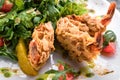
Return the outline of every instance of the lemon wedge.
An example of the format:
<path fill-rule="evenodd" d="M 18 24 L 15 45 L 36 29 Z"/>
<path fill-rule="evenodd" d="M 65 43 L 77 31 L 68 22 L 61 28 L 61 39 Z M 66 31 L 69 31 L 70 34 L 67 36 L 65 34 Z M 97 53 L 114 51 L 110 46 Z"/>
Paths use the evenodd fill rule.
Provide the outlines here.
<path fill-rule="evenodd" d="M 19 41 L 16 47 L 16 51 L 18 59 L 18 63 L 21 69 L 24 73 L 28 75 L 33 76 L 37 75 L 38 73 L 31 65 L 28 60 L 27 56 L 27 52 L 24 41 L 23 39 L 19 39 Z"/>

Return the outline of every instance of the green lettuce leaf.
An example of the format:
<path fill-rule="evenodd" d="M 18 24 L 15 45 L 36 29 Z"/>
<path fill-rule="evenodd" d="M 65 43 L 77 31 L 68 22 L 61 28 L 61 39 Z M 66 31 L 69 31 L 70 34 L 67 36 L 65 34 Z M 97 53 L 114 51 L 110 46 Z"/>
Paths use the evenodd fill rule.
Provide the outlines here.
<path fill-rule="evenodd" d="M 24 0 L 15 0 L 15 5 L 17 6 L 18 10 L 20 10 L 24 9 Z"/>

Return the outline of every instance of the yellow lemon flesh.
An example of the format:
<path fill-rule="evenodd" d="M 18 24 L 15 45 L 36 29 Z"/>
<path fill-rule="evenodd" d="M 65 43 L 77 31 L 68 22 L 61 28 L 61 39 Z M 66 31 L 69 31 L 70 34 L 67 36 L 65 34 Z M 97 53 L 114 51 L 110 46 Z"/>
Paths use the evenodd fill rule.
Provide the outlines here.
<path fill-rule="evenodd" d="M 22 71 L 26 74 L 32 76 L 34 76 L 38 74 L 38 72 L 34 69 L 33 68 L 29 62 L 27 56 L 27 51 L 25 46 L 24 41 L 23 39 L 20 39 L 16 47 L 16 51 L 18 59 L 18 63 Z"/>

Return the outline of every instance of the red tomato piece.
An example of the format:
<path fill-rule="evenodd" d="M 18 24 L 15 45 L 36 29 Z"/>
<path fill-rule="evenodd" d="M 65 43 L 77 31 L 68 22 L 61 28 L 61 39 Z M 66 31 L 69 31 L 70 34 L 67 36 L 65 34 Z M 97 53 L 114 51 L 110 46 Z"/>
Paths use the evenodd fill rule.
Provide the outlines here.
<path fill-rule="evenodd" d="M 73 80 L 74 79 L 74 75 L 71 73 L 66 73 L 66 79 L 64 80 Z M 63 76 L 62 76 L 58 78 L 60 79 L 58 80 L 63 80 Z"/>
<path fill-rule="evenodd" d="M 9 0 L 5 0 L 5 1 L 1 9 L 0 10 L 4 12 L 8 12 L 11 11 L 11 10 L 13 6 L 13 2 L 12 4 Z"/>
<path fill-rule="evenodd" d="M 66 73 L 66 80 L 73 80 L 74 78 L 74 77 L 73 73 Z M 63 71 L 64 70 L 64 66 L 61 64 L 60 63 L 58 67 L 59 71 Z M 61 76 L 60 75 L 59 80 L 63 80 L 63 76 Z"/>
<path fill-rule="evenodd" d="M 59 80 L 63 80 L 63 76 L 61 76 L 60 75 Z"/>
<path fill-rule="evenodd" d="M 116 46 L 114 42 L 111 42 L 108 44 L 109 45 L 103 48 L 101 54 L 102 52 L 102 55 L 109 57 L 113 56 L 115 54 Z"/>
<path fill-rule="evenodd" d="M 4 44 L 4 42 L 3 38 L 0 38 L 0 46 L 1 48 Z"/>
<path fill-rule="evenodd" d="M 64 69 L 64 67 L 61 63 L 58 67 L 59 71 L 63 71 Z"/>
<path fill-rule="evenodd" d="M 66 80 L 73 80 L 74 79 L 74 75 L 71 73 L 66 73 Z"/>

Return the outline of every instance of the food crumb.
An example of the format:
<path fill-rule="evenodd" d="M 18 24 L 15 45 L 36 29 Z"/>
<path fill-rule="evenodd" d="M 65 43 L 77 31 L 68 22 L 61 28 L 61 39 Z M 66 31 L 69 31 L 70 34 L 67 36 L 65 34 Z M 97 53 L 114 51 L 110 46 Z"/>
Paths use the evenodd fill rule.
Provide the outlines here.
<path fill-rule="evenodd" d="M 94 72 L 98 75 L 102 76 L 106 75 L 110 73 L 113 73 L 115 71 L 107 68 L 108 67 L 104 67 L 101 65 L 96 65 L 95 69 L 94 67 Z"/>

